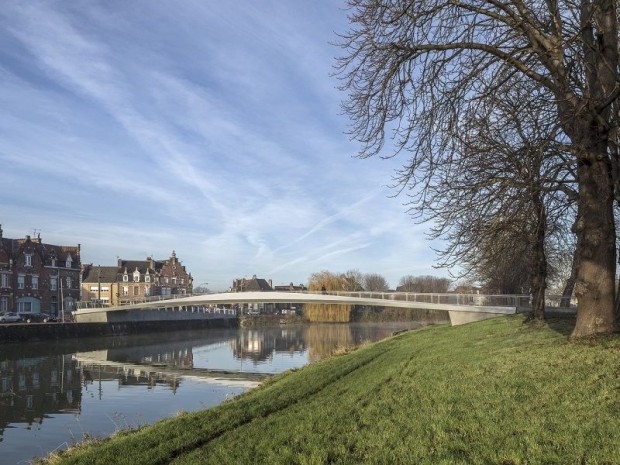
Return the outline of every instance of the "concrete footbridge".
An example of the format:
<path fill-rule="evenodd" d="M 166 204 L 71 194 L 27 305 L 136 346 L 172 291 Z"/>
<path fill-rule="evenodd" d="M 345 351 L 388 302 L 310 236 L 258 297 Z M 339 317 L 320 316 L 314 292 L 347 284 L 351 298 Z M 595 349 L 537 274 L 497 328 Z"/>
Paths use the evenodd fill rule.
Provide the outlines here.
<path fill-rule="evenodd" d="M 518 305 L 486 305 L 488 299 L 483 296 L 471 296 L 466 299 L 456 299 L 455 303 L 447 303 L 438 298 L 437 303 L 413 299 L 409 300 L 409 293 L 357 293 L 358 296 L 273 291 L 275 292 L 232 292 L 196 295 L 188 297 L 146 301 L 119 306 L 92 306 L 80 308 L 74 313 L 77 322 L 109 322 L 187 319 L 215 317 L 237 317 L 236 312 L 231 309 L 217 309 L 215 313 L 211 307 L 220 304 L 342 304 L 365 306 L 390 307 L 448 311 L 452 325 L 456 325 L 498 316 L 516 313 Z"/>

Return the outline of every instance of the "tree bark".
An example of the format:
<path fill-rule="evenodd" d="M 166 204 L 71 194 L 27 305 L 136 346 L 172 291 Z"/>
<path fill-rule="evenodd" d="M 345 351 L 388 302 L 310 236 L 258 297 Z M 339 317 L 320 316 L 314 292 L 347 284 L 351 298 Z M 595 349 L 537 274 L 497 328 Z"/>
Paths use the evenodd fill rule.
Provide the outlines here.
<path fill-rule="evenodd" d="M 577 238 L 577 257 L 578 274 L 575 292 L 578 302 L 578 310 L 577 321 L 571 337 L 577 338 L 599 334 L 617 332 L 617 325 L 615 315 L 615 288 L 616 240 L 613 210 L 613 186 L 610 167 L 606 152 L 607 147 L 603 146 L 579 158 L 578 169 L 579 184 L 578 215 L 576 226 Z"/>
<path fill-rule="evenodd" d="M 545 293 L 547 285 L 547 261 L 545 251 L 546 221 L 547 221 L 545 208 L 543 201 L 539 192 L 535 192 L 532 196 L 532 199 L 536 216 L 535 222 L 536 228 L 533 254 L 532 293 L 532 308 L 533 318 L 539 320 L 544 320 L 545 316 Z"/>

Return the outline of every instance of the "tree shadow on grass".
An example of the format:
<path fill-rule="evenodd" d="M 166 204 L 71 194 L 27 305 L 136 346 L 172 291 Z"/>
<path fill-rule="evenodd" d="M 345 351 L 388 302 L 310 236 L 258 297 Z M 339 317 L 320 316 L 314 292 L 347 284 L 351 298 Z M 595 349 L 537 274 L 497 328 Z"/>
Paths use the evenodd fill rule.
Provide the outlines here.
<path fill-rule="evenodd" d="M 553 330 L 567 337 L 571 335 L 576 323 L 576 315 L 553 315 L 553 314 L 546 317 L 546 322 L 548 327 Z"/>
<path fill-rule="evenodd" d="M 574 329 L 576 322 L 576 314 L 568 314 L 563 312 L 559 312 L 551 310 L 547 310 L 545 313 L 545 318 L 544 322 L 531 319 L 531 314 L 525 319 L 524 324 L 531 325 L 543 325 L 556 332 L 564 336 L 569 337 Z"/>

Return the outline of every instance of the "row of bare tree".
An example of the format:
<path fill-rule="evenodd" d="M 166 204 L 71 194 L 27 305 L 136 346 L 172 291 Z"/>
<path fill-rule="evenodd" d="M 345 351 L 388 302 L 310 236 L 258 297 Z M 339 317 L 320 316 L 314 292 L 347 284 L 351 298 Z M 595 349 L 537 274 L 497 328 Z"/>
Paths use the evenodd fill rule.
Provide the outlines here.
<path fill-rule="evenodd" d="M 408 159 L 396 174 L 394 187 L 407 193 L 409 212 L 419 221 L 432 221 L 431 238 L 443 238 L 448 246 L 440 252 L 441 266 L 460 265 L 465 273 L 495 276 L 503 283 L 526 279 L 533 295 L 535 318 L 544 318 L 544 297 L 549 277 L 567 257 L 574 257 L 573 274 L 579 306 L 573 338 L 618 331 L 618 320 L 615 302 L 616 245 L 615 202 L 620 201 L 619 111 L 620 81 L 618 6 L 617 0 L 349 0 L 350 29 L 339 37 L 345 55 L 338 59 L 337 71 L 347 96 L 343 106 L 352 121 L 351 136 L 361 143 L 359 157 L 408 155 Z"/>
<path fill-rule="evenodd" d="M 326 270 L 314 273 L 309 277 L 308 288 L 311 291 L 346 291 L 355 292 L 359 291 L 380 292 L 391 290 L 385 277 L 377 273 L 361 273 L 358 269 L 353 269 L 342 273 L 335 273 Z M 447 293 L 451 283 L 451 279 L 426 275 L 422 276 L 407 275 L 400 278 L 397 290 L 405 292 L 436 293 Z"/>

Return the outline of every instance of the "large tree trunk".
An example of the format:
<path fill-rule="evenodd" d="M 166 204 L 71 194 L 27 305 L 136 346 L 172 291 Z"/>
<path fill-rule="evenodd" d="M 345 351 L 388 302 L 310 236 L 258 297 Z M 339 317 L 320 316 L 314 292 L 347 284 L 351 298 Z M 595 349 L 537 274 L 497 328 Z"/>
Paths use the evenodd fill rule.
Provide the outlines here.
<path fill-rule="evenodd" d="M 578 275 L 575 291 L 578 302 L 577 322 L 571 337 L 575 338 L 615 332 L 617 328 L 616 324 L 614 303 L 616 254 L 615 239 L 615 227 L 613 213 L 613 188 L 609 163 L 606 152 L 606 146 L 600 144 L 597 149 L 578 158 L 579 195 L 578 200 L 578 216 L 576 225 L 577 239 L 577 259 Z"/>
<path fill-rule="evenodd" d="M 545 297 L 547 273 L 547 263 L 545 249 L 546 221 L 547 221 L 545 208 L 539 192 L 535 192 L 533 196 L 534 211 L 536 215 L 535 222 L 536 228 L 533 254 L 532 287 L 532 314 L 534 319 L 541 320 L 545 319 Z"/>

